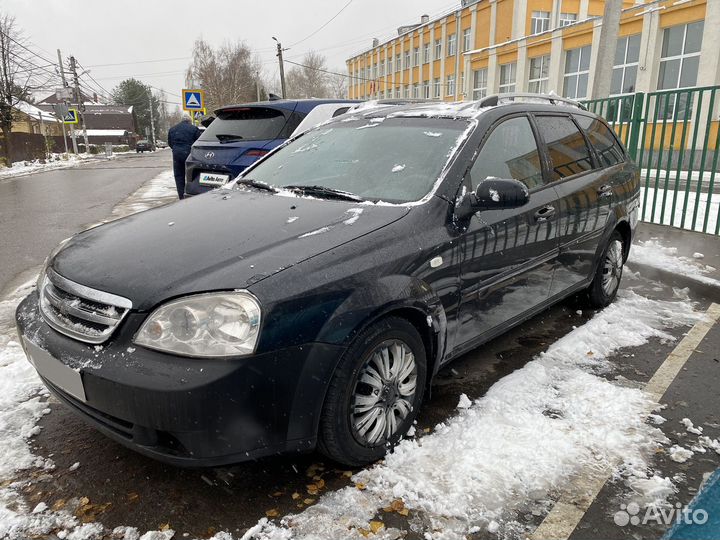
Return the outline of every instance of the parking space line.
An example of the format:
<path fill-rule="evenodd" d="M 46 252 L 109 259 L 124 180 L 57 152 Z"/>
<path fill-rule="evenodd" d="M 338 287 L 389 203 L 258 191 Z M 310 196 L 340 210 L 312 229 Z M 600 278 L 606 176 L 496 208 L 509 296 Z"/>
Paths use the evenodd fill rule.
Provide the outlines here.
<path fill-rule="evenodd" d="M 602 474 L 594 475 L 590 478 L 580 477 L 573 481 L 570 489 L 563 493 L 546 517 L 529 538 L 533 540 L 565 540 L 569 538 L 611 475 L 614 467 L 610 467 Z M 720 319 L 720 304 L 712 303 L 706 311 L 706 317 L 696 323 L 676 347 L 664 361 L 644 388 L 656 402 L 659 402 L 679 372 L 710 330 Z"/>

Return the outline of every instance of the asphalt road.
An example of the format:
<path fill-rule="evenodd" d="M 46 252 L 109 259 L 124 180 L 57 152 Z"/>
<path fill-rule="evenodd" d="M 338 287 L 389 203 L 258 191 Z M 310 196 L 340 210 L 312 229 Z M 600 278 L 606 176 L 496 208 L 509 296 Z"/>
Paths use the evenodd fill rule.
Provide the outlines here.
<path fill-rule="evenodd" d="M 113 160 L 97 160 L 73 168 L 44 172 L 21 177 L 0 180 L 0 277 L 0 292 L 4 292 L 25 271 L 41 264 L 50 251 L 62 240 L 109 215 L 114 205 L 124 199 L 145 182 L 172 166 L 170 150 L 163 150 L 155 153 L 122 155 Z"/>

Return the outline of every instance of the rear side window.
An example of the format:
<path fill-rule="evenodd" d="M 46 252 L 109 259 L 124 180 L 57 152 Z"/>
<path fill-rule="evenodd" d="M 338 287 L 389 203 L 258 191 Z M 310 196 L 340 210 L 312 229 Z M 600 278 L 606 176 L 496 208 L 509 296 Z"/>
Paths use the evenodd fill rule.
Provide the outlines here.
<path fill-rule="evenodd" d="M 584 137 L 575 124 L 569 117 L 553 116 L 536 116 L 539 131 L 547 146 L 551 162 L 551 182 L 592 169 L 592 161 Z"/>
<path fill-rule="evenodd" d="M 597 119 L 584 116 L 576 116 L 576 119 L 581 128 L 585 131 L 591 144 L 594 148 L 599 158 L 601 167 L 609 167 L 624 162 L 624 152 L 617 139 L 611 131 L 604 123 Z"/>
<path fill-rule="evenodd" d="M 504 121 L 494 129 L 487 138 L 475 162 L 470 171 L 470 182 L 474 191 L 481 182 L 490 177 L 506 179 L 515 179 L 523 182 L 530 189 L 543 184 L 541 163 L 536 141 L 527 117 L 518 117 Z"/>
<path fill-rule="evenodd" d="M 218 112 L 217 117 L 204 132 L 199 140 L 213 142 L 225 142 L 271 140 L 280 137 L 286 124 L 286 117 L 277 109 L 262 107 L 241 107 L 234 109 L 228 109 Z"/>

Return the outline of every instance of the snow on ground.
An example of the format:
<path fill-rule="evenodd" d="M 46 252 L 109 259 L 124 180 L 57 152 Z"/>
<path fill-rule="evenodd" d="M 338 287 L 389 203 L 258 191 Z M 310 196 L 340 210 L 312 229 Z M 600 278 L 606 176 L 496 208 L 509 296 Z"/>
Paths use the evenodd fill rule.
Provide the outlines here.
<path fill-rule="evenodd" d="M 714 267 L 699 262 L 699 258 L 693 258 L 678 256 L 678 250 L 674 247 L 662 245 L 659 240 L 654 238 L 649 240 L 636 242 L 631 249 L 628 261 L 631 265 L 635 263 L 656 268 L 683 276 L 705 284 L 720 287 L 720 280 L 706 275 L 716 270 Z"/>
<path fill-rule="evenodd" d="M 530 502 L 544 506 L 549 504 L 552 493 L 563 488 L 573 475 L 606 469 L 619 461 L 635 472 L 627 482 L 650 503 L 657 503 L 673 491 L 670 480 L 646 474 L 647 460 L 659 444 L 667 442 L 662 432 L 645 420 L 655 405 L 641 390 L 619 386 L 599 375 L 613 367 L 607 358 L 620 348 L 643 345 L 651 337 L 672 340 L 668 328 L 693 324 L 699 317 L 687 300 L 671 301 L 651 300 L 628 291 L 622 293 L 618 301 L 563 338 L 530 363 L 499 381 L 470 407 L 461 399 L 458 416 L 438 425 L 433 433 L 416 440 L 405 440 L 384 461 L 352 477 L 357 485 L 324 495 L 316 505 L 297 515 L 286 516 L 279 524 L 261 520 L 253 534 L 265 539 L 361 537 L 378 511 L 400 498 L 406 507 L 422 516 L 426 527 L 448 538 L 459 537 L 476 527 L 522 532 L 519 524 L 513 523 L 517 512 Z"/>
<path fill-rule="evenodd" d="M 43 163 L 41 160 L 28 160 L 13 163 L 12 167 L 0 168 L 0 179 L 19 177 L 28 175 L 34 173 L 73 167 L 85 162 L 95 160 L 101 160 L 112 159 L 117 155 L 131 152 L 114 152 L 112 158 L 107 158 L 102 154 L 91 154 L 85 153 L 77 155 L 72 154 L 66 159 L 64 154 L 55 153 L 51 155 L 51 158 Z"/>
<path fill-rule="evenodd" d="M 676 193 L 671 189 L 665 190 L 659 187 L 656 191 L 653 187 L 646 189 L 642 186 L 640 195 L 642 220 L 651 223 L 670 225 L 696 231 L 702 232 L 706 213 L 708 214 L 707 232 L 714 234 L 720 210 L 720 194 L 701 193 L 698 197 L 695 191 L 687 193 L 688 202 L 684 213 L 682 210 L 687 192 L 682 190 L 677 191 L 676 205 L 672 205 Z M 692 220 L 695 209 L 696 199 L 698 206 L 696 220 L 694 226 Z M 654 216 L 652 211 L 653 201 L 657 201 Z M 720 175 L 718 175 L 717 181 L 720 182 Z M 673 207 L 676 208 L 673 216 Z M 683 224 L 683 212 L 685 218 Z"/>

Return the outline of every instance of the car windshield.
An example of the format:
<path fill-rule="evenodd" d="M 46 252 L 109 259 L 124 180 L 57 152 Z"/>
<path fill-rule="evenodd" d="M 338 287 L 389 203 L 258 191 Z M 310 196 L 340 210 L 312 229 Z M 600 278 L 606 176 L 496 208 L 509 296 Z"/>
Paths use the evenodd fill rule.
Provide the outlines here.
<path fill-rule="evenodd" d="M 278 137 L 286 123 L 286 118 L 279 110 L 265 107 L 240 107 L 218 111 L 216 118 L 207 128 L 200 137 L 200 141 L 217 142 L 271 140 Z"/>
<path fill-rule="evenodd" d="M 302 186 L 323 187 L 350 193 L 369 200 L 393 202 L 409 202 L 419 200 L 431 190 L 468 124 L 460 120 L 429 118 L 383 118 L 357 119 L 349 118 L 316 128 L 291 142 L 247 172 L 246 177 L 277 187 Z"/>

